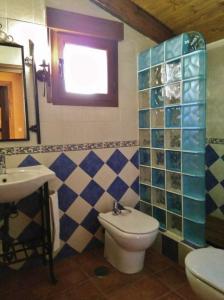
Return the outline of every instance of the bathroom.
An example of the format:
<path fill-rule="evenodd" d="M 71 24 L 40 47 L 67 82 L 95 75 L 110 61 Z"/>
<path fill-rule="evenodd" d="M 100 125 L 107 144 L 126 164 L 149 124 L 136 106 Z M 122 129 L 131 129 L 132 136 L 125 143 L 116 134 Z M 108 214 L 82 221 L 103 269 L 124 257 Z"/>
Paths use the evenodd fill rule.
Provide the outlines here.
<path fill-rule="evenodd" d="M 155 35 L 150 39 L 123 22 L 123 38 L 118 38 L 118 106 L 105 107 L 93 106 L 56 105 L 50 102 L 47 94 L 48 82 L 37 81 L 41 144 L 37 143 L 37 133 L 30 131 L 29 140 L 2 142 L 0 148 L 6 155 L 6 168 L 24 167 L 43 164 L 57 174 L 56 178 L 48 183 L 50 192 L 57 191 L 59 203 L 60 233 L 60 245 L 54 253 L 54 272 L 58 282 L 54 286 L 49 280 L 47 267 L 34 259 L 0 268 L 0 299 L 7 299 L 50 299 L 54 297 L 65 299 L 118 299 L 123 297 L 137 299 L 201 299 L 194 295 L 185 277 L 184 264 L 185 255 L 193 249 L 190 245 L 179 242 L 163 232 L 158 234 L 156 241 L 146 252 L 144 271 L 130 275 L 123 274 L 111 266 L 104 258 L 103 248 L 104 232 L 97 218 L 98 214 L 111 211 L 115 199 L 123 206 L 138 207 L 139 197 L 138 193 L 139 177 L 138 152 L 138 134 L 137 57 L 139 53 L 169 38 L 164 38 L 159 41 Z M 210 244 L 224 249 L 222 237 L 216 235 L 221 226 L 220 220 L 224 219 L 223 177 L 223 146 L 222 95 L 221 88 L 224 75 L 223 54 L 224 44 L 220 37 L 207 45 L 208 53 L 207 111 L 206 135 L 207 139 L 206 154 L 206 185 L 207 189 L 206 204 L 207 215 L 212 216 L 209 238 Z M 12 36 L 15 42 L 24 46 L 24 57 L 30 57 L 30 39 L 34 45 L 36 68 L 40 70 L 43 59 L 50 63 L 50 54 L 46 24 L 46 7 L 57 9 L 118 22 L 122 22 L 95 4 L 96 1 L 80 0 L 76 1 L 66 0 L 62 3 L 58 0 L 20 0 L 14 1 L 2 0 L 0 4 L 0 21 L 3 31 Z M 40 231 L 41 218 L 38 199 L 32 197 L 18 202 L 18 216 L 10 219 L 10 238 L 20 240 L 25 239 Z M 32 77 L 32 68 L 27 63 L 25 66 L 29 127 L 37 124 L 35 100 L 35 84 Z M 96 275 L 103 268 L 106 274 Z"/>

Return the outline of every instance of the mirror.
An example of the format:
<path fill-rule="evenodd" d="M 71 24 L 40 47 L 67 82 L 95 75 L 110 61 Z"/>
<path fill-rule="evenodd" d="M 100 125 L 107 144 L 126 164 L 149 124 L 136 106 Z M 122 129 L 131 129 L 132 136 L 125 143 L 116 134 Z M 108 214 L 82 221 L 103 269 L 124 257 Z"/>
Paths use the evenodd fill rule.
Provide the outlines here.
<path fill-rule="evenodd" d="M 0 141 L 5 141 L 28 140 L 29 138 L 27 110 L 26 88 L 25 81 L 25 76 L 24 57 L 23 46 L 15 44 L 9 43 L 0 43 Z"/>

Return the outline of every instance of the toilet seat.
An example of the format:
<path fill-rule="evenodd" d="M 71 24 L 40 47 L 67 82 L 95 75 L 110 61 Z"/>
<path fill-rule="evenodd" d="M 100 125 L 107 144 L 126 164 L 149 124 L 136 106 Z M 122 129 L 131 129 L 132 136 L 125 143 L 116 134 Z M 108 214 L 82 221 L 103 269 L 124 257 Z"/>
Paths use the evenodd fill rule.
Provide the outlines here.
<path fill-rule="evenodd" d="M 138 235 L 141 234 L 148 234 L 159 229 L 159 222 L 155 219 L 137 210 L 130 207 L 124 207 L 128 210 L 126 211 L 122 211 L 122 213 L 118 215 L 114 216 L 113 212 L 101 213 L 99 214 L 99 218 L 100 218 L 111 225 L 112 226 L 125 233 Z"/>
<path fill-rule="evenodd" d="M 185 264 L 187 269 L 196 277 L 213 288 L 217 290 L 224 295 L 224 250 L 209 247 L 209 248 L 198 249 L 193 251 L 188 254 L 185 260 Z"/>

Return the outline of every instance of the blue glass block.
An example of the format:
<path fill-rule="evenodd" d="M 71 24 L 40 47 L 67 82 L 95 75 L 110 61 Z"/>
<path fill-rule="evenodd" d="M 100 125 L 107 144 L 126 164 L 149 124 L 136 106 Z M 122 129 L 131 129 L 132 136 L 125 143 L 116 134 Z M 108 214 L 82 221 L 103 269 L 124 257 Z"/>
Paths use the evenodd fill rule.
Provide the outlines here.
<path fill-rule="evenodd" d="M 180 237 L 181 236 L 182 238 L 182 218 L 179 216 L 175 215 L 171 213 L 168 213 L 167 216 L 167 229 L 175 234 Z"/>
<path fill-rule="evenodd" d="M 152 150 L 152 163 L 153 167 L 164 168 L 164 151 L 162 150 Z"/>
<path fill-rule="evenodd" d="M 151 188 L 148 186 L 141 184 L 140 185 L 140 199 L 146 202 L 151 203 Z"/>
<path fill-rule="evenodd" d="M 163 210 L 159 208 L 155 207 L 153 207 L 153 217 L 157 219 L 158 220 L 160 224 L 160 228 L 165 229 L 166 229 L 166 212 Z"/>
<path fill-rule="evenodd" d="M 150 49 L 148 49 L 144 51 L 140 53 L 139 52 L 138 59 L 138 70 L 142 70 L 147 68 L 150 67 Z"/>
<path fill-rule="evenodd" d="M 202 153 L 194 153 L 182 152 L 182 172 L 185 173 L 193 175 L 202 176 L 204 176 L 205 172 L 205 155 Z"/>
<path fill-rule="evenodd" d="M 204 200 L 205 198 L 205 179 L 204 177 L 200 177 L 194 176 L 183 175 L 183 191 L 184 195 L 190 198 L 194 198 L 200 200 Z"/>
<path fill-rule="evenodd" d="M 202 105 L 192 105 L 182 106 L 182 126 L 186 128 L 192 127 L 199 128 L 205 128 L 205 105 L 201 104 Z"/>
<path fill-rule="evenodd" d="M 184 197 L 183 202 L 183 213 L 184 217 L 192 221 L 194 221 L 198 223 L 205 223 L 205 201 L 200 201 L 196 200 L 186 197 Z"/>
<path fill-rule="evenodd" d="M 152 188 L 151 193 L 151 197 L 154 205 L 164 208 L 165 208 L 165 191 L 157 188 Z"/>
<path fill-rule="evenodd" d="M 150 71 L 148 70 L 144 70 L 146 71 L 142 71 L 138 73 L 138 86 L 139 90 L 145 89 L 149 88 L 150 82 Z"/>
<path fill-rule="evenodd" d="M 195 245 L 200 247 L 204 247 L 206 243 L 205 242 L 205 224 L 198 223 L 190 221 L 191 220 L 184 219 L 184 240 L 185 240 Z"/>
<path fill-rule="evenodd" d="M 146 214 L 152 216 L 152 208 L 150 204 L 145 203 L 141 201 L 140 202 L 140 211 L 141 211 Z"/>
<path fill-rule="evenodd" d="M 181 80 L 182 76 L 182 72 L 181 61 L 182 60 L 178 59 L 177 60 L 166 63 L 166 78 L 167 82 L 175 82 Z"/>
<path fill-rule="evenodd" d="M 157 66 L 156 66 L 152 68 L 151 69 L 151 77 L 150 86 L 153 87 L 157 86 L 162 85 L 166 82 L 166 78 L 165 67 L 164 65 L 159 65 Z"/>
<path fill-rule="evenodd" d="M 183 150 L 196 151 L 205 151 L 205 130 L 203 129 L 184 129 L 182 132 L 182 148 Z"/>
<path fill-rule="evenodd" d="M 138 94 L 139 105 L 139 109 L 143 109 L 151 107 L 150 106 L 150 91 L 148 90 L 142 90 L 144 91 L 140 91 Z"/>
<path fill-rule="evenodd" d="M 166 118 L 165 116 L 166 122 L 166 127 L 169 128 L 180 128 L 181 126 L 181 108 L 180 106 L 176 106 L 174 107 L 170 107 L 166 108 Z"/>
<path fill-rule="evenodd" d="M 143 165 L 150 165 L 150 150 L 148 149 L 140 148 L 139 152 L 140 156 L 140 164 Z"/>
<path fill-rule="evenodd" d="M 176 171 L 181 171 L 181 152 L 177 151 L 166 151 L 166 166 L 167 170 Z"/>
<path fill-rule="evenodd" d="M 205 80 L 203 79 L 199 79 L 195 80 L 192 80 L 183 82 L 183 102 L 185 103 L 189 103 L 203 101 L 205 102 L 206 96 L 206 89 Z"/>
<path fill-rule="evenodd" d="M 202 52 L 194 53 L 194 54 L 187 56 L 183 58 L 183 75 L 184 79 L 193 78 L 191 77 L 205 76 L 205 53 L 204 51 Z"/>
<path fill-rule="evenodd" d="M 182 179 L 182 177 L 180 173 L 170 172 L 167 171 L 166 174 L 166 190 L 171 191 L 169 192 L 179 193 L 177 194 L 181 193 Z"/>
<path fill-rule="evenodd" d="M 156 169 L 152 169 L 152 185 L 157 187 L 164 188 L 165 188 L 165 171 Z"/>
<path fill-rule="evenodd" d="M 159 64 L 164 61 L 164 43 L 163 43 L 159 44 L 159 45 L 152 48 L 151 49 L 151 66 L 158 64 Z"/>
<path fill-rule="evenodd" d="M 150 117 L 149 117 L 150 115 L 148 110 L 143 110 L 145 111 L 139 111 L 139 127 L 142 128 L 149 128 L 149 123 Z"/>
<path fill-rule="evenodd" d="M 199 50 L 203 50 L 206 49 L 206 44 L 204 38 L 202 34 L 198 32 L 191 32 L 187 33 L 184 33 L 183 36 L 183 54 L 185 54 Z"/>
<path fill-rule="evenodd" d="M 152 147 L 157 148 L 164 148 L 164 130 L 160 129 L 152 129 Z"/>
<path fill-rule="evenodd" d="M 162 87 L 158 87 L 160 88 L 155 88 L 151 89 L 151 107 L 154 108 L 163 107 L 164 103 L 164 88 Z"/>
<path fill-rule="evenodd" d="M 171 60 L 169 59 L 175 58 L 179 56 L 181 56 L 182 52 L 182 35 L 180 35 L 176 37 L 168 40 L 165 43 L 165 59 L 167 60 Z"/>
<path fill-rule="evenodd" d="M 182 201 L 181 196 L 173 193 L 167 192 L 167 208 L 168 210 L 178 214 L 181 215 L 182 211 Z"/>

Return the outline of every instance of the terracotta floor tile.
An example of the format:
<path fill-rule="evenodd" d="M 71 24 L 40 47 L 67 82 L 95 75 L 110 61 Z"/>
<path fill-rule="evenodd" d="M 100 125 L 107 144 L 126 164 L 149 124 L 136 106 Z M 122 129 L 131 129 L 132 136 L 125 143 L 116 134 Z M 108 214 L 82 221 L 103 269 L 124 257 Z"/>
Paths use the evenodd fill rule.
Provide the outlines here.
<path fill-rule="evenodd" d="M 185 284 L 176 290 L 176 294 L 177 293 L 182 296 L 187 300 L 200 300 L 195 294 L 191 288 L 189 284 L 190 283 L 185 283 Z"/>
<path fill-rule="evenodd" d="M 177 289 L 187 281 L 184 270 L 175 267 L 171 267 L 169 268 L 164 270 L 157 273 L 156 274 L 157 277 L 171 289 Z"/>
<path fill-rule="evenodd" d="M 145 268 L 149 268 L 152 271 L 156 273 L 166 269 L 174 265 L 174 264 L 171 260 L 164 256 L 154 251 L 151 250 L 146 253 L 145 262 Z"/>
<path fill-rule="evenodd" d="M 106 299 L 97 289 L 91 282 L 89 279 L 88 281 L 77 286 L 68 292 L 69 293 L 67 294 L 71 296 L 71 299 L 82 300 L 102 300 Z"/>
<path fill-rule="evenodd" d="M 169 293 L 165 295 L 158 299 L 159 300 L 183 300 L 183 298 L 175 293 L 171 292 L 172 293 Z"/>

